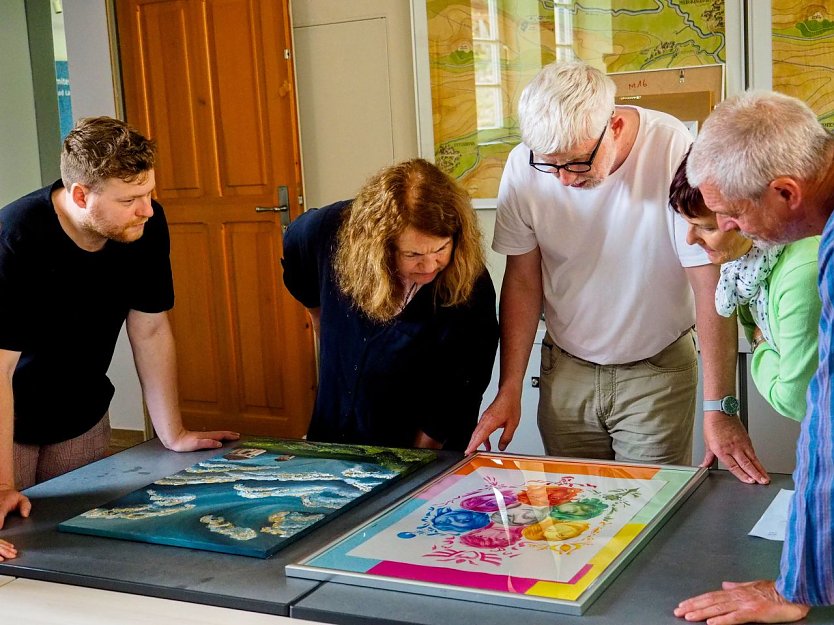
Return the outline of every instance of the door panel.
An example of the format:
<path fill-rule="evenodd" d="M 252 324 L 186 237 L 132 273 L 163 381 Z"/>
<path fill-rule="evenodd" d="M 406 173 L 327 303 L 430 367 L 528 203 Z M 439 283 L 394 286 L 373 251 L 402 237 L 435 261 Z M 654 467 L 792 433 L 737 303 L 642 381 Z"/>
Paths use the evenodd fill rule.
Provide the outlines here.
<path fill-rule="evenodd" d="M 128 121 L 151 133 L 158 143 L 159 155 L 156 173 L 158 195 L 167 199 L 175 197 L 196 197 L 201 195 L 207 162 L 201 165 L 199 157 L 205 147 L 198 143 L 202 129 L 211 123 L 204 105 L 207 98 L 206 70 L 198 64 L 202 57 L 198 37 L 189 26 L 188 2 L 184 0 L 126 4 L 140 4 L 133 9 L 129 30 L 120 25 L 120 42 Z M 122 40 L 123 34 L 132 35 L 133 43 Z M 120 16 L 127 17 L 126 11 L 119 11 Z M 124 54 L 128 49 L 134 54 Z"/>
<path fill-rule="evenodd" d="M 287 0 L 117 0 L 117 11 L 127 120 L 158 141 L 157 194 L 170 223 L 176 304 L 171 316 L 177 342 L 181 408 L 187 426 L 196 429 L 231 428 L 245 433 L 298 436 L 305 434 L 316 390 L 312 334 L 303 310 L 284 289 L 280 276 L 281 230 L 277 212 L 255 213 L 255 206 L 275 207 L 280 184 L 290 188 L 290 215 L 297 216 L 300 175 L 296 115 L 291 63 L 284 51 L 289 49 Z"/>
<path fill-rule="evenodd" d="M 189 412 L 211 412 L 220 401 L 219 392 L 222 377 L 217 356 L 221 352 L 217 341 L 220 333 L 213 303 L 211 299 L 213 271 L 209 263 L 192 260 L 210 258 L 211 241 L 208 227 L 204 224 L 170 224 L 172 244 L 171 256 L 176 290 L 175 307 L 169 315 L 175 328 L 188 327 L 188 332 L 178 332 L 177 341 L 180 362 L 178 369 L 180 401 Z M 182 360 L 193 353 L 201 353 L 201 358 Z"/>
<path fill-rule="evenodd" d="M 263 109 L 265 83 L 260 55 L 263 45 L 260 24 L 252 14 L 249 1 L 243 0 L 225 0 L 212 3 L 209 15 L 209 52 L 216 88 L 217 116 L 224 122 L 218 127 L 220 176 L 223 193 L 259 194 L 268 193 L 269 149 L 263 144 L 267 139 L 265 113 Z M 228 32 L 237 33 L 238 37 L 230 38 Z"/>
<path fill-rule="evenodd" d="M 264 414 L 284 407 L 286 394 L 280 370 L 280 362 L 291 362 L 272 328 L 280 326 L 279 305 L 276 286 L 281 279 L 276 270 L 277 264 L 274 257 L 274 225 L 267 223 L 236 223 L 227 228 L 227 243 L 230 266 L 233 326 L 237 331 L 235 344 L 237 348 L 236 360 L 247 364 L 239 370 L 240 410 Z M 277 380 L 278 384 L 264 384 L 268 380 Z M 258 301 L 253 300 L 253 293 L 259 293 Z"/>

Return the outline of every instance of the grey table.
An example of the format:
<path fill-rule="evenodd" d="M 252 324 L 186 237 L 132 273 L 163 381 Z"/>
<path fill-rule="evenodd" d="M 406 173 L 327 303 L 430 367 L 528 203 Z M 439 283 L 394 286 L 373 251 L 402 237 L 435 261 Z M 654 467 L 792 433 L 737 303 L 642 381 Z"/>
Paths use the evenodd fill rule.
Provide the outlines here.
<path fill-rule="evenodd" d="M 777 573 L 782 544 L 746 535 L 781 488 L 793 489 L 790 475 L 772 475 L 773 483 L 766 487 L 743 485 L 726 471 L 713 471 L 701 485 L 582 616 L 571 616 L 436 597 L 430 597 L 330 583 L 325 583 L 291 606 L 290 616 L 346 625 L 418 624 L 539 625 L 681 625 L 686 622 L 674 617 L 671 612 L 681 599 L 719 588 L 723 580 L 744 581 L 774 577 Z M 834 624 L 834 608 L 814 609 L 802 623 Z"/>
<path fill-rule="evenodd" d="M 289 605 L 313 590 L 318 582 L 284 577 L 284 565 L 299 560 L 380 510 L 459 460 L 460 453 L 440 452 L 439 458 L 265 560 L 254 558 L 58 532 L 58 523 L 219 453 L 218 449 L 203 452 L 177 453 L 165 450 L 157 440 L 152 440 L 29 489 L 25 493 L 32 501 L 33 511 L 29 520 L 15 515 L 8 517 L 0 536 L 16 545 L 20 554 L 16 559 L 0 563 L 0 574 L 152 596 L 287 616 Z"/>
<path fill-rule="evenodd" d="M 0 563 L 0 575 L 36 579 L 336 623 L 377 625 L 385 623 L 416 624 L 475 623 L 479 625 L 566 624 L 597 625 L 655 625 L 684 623 L 670 614 L 679 599 L 717 588 L 723 579 L 744 580 L 775 576 L 782 544 L 746 536 L 780 487 L 792 488 L 790 476 L 776 475 L 770 487 L 744 486 L 724 471 L 713 472 L 581 618 L 543 612 L 289 578 L 284 575 L 284 565 L 299 560 L 381 510 L 459 460 L 460 454 L 441 452 L 440 458 L 266 560 L 193 550 L 57 532 L 57 523 L 214 455 L 220 450 L 181 454 L 165 451 L 156 439 L 27 490 L 34 507 L 32 518 L 9 517 L 0 536 L 16 544 L 21 553 L 17 559 Z M 806 623 L 834 623 L 834 609 L 813 610 Z"/>

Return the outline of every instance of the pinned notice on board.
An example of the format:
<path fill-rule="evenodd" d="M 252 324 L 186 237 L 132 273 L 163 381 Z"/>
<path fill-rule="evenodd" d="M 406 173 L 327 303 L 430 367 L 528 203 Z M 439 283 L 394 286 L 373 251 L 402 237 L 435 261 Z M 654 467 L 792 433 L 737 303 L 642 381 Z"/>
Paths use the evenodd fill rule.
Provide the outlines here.
<path fill-rule="evenodd" d="M 609 74 L 617 87 L 615 103 L 619 105 L 633 105 L 668 113 L 683 121 L 694 135 L 716 104 L 724 98 L 724 64 L 616 73 Z"/>

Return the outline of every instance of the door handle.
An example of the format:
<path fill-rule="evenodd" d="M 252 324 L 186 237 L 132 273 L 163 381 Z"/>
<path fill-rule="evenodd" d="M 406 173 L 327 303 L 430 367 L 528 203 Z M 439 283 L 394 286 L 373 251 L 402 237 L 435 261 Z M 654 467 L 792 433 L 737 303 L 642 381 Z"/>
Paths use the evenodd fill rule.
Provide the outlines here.
<path fill-rule="evenodd" d="M 280 219 L 282 227 L 282 231 L 286 231 L 287 228 L 290 222 L 288 188 L 285 186 L 278 186 L 278 206 L 256 206 L 254 211 L 259 213 L 266 212 L 273 212 L 280 213 Z"/>

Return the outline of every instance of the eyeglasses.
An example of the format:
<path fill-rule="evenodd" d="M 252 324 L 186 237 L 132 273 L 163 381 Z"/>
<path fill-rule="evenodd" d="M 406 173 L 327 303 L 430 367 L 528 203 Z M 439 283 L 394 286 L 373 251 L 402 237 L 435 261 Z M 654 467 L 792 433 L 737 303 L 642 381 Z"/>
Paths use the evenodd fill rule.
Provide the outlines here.
<path fill-rule="evenodd" d="M 530 152 L 529 161 L 529 165 L 540 172 L 558 175 L 559 171 L 563 169 L 568 172 L 573 173 L 585 173 L 591 170 L 595 158 L 608 127 L 607 122 L 597 142 L 587 161 L 576 161 L 570 162 L 560 165 L 552 163 L 540 162 L 534 162 L 534 155 L 532 149 Z"/>

